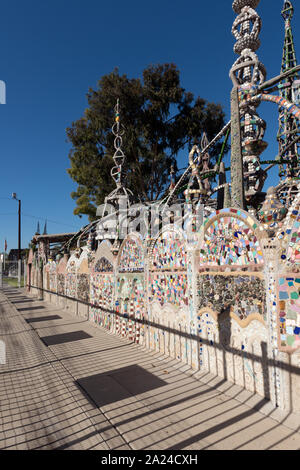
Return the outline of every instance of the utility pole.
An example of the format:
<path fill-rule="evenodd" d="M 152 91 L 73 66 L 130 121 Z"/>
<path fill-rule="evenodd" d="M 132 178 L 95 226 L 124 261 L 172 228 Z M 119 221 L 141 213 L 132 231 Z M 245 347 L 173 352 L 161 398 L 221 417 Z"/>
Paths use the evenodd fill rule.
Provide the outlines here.
<path fill-rule="evenodd" d="M 17 198 L 17 197 L 16 193 L 12 193 L 12 198 L 18 201 L 18 280 L 19 288 L 21 285 L 21 200 Z"/>

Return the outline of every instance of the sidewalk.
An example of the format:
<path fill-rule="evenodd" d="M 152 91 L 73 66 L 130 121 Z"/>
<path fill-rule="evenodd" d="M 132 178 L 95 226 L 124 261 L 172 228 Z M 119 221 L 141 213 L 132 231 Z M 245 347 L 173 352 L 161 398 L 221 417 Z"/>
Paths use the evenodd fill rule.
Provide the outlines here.
<path fill-rule="evenodd" d="M 0 292 L 0 339 L 6 343 L 7 353 L 7 364 L 0 366 L 0 449 L 113 449 L 117 450 L 134 449 L 186 449 L 300 449 L 300 424 L 294 416 L 285 416 L 260 397 L 251 395 L 238 387 L 204 373 L 193 374 L 185 365 L 150 351 L 96 327 L 82 318 L 73 316 L 46 302 L 38 301 L 26 296 L 23 291 L 8 287 Z"/>

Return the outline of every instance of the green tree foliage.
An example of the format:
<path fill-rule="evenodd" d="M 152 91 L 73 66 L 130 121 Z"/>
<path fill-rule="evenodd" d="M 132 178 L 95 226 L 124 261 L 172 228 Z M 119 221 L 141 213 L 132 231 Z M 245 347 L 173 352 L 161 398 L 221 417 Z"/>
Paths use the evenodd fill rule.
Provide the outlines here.
<path fill-rule="evenodd" d="M 119 97 L 121 110 L 121 121 L 126 130 L 123 140 L 123 150 L 126 155 L 127 187 L 131 189 L 135 196 L 142 201 L 157 200 L 165 191 L 169 183 L 169 172 L 172 164 L 177 172 L 176 156 L 179 150 L 199 142 L 204 130 L 210 140 L 224 126 L 224 114 L 221 106 L 207 101 L 199 97 L 195 99 L 192 93 L 186 91 L 180 84 L 180 72 L 174 64 L 160 64 L 147 67 L 143 72 L 143 78 L 130 79 L 125 75 L 120 75 L 117 69 L 101 78 L 96 90 L 90 89 L 87 95 L 88 105 L 83 117 L 72 124 L 67 130 L 67 135 L 72 147 L 69 156 L 72 167 L 67 172 L 78 185 L 78 190 L 71 195 L 78 205 L 73 212 L 77 215 L 87 214 L 92 221 L 95 216 L 96 208 L 115 187 L 110 172 L 113 166 L 114 138 L 111 129 L 114 119 L 114 108 Z M 218 153 L 219 149 L 217 145 L 213 150 L 213 156 Z"/>

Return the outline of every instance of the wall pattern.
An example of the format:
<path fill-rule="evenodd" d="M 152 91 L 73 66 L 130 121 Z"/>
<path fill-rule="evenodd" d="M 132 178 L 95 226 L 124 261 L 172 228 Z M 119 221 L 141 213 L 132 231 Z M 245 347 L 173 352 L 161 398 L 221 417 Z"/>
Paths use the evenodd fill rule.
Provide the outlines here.
<path fill-rule="evenodd" d="M 259 321 L 255 320 L 249 324 L 246 328 L 241 328 L 237 322 L 227 313 L 221 314 L 218 319 L 211 312 L 203 312 L 198 318 L 198 331 L 200 339 L 199 350 L 199 368 L 226 379 L 252 392 L 269 398 L 270 394 L 270 377 L 268 369 L 267 334 L 267 328 L 262 325 Z M 260 359 L 254 361 L 252 357 Z"/>
<path fill-rule="evenodd" d="M 160 303 L 161 307 L 168 303 L 173 305 L 177 307 L 184 306 L 188 306 L 187 278 L 187 273 L 174 273 L 170 274 L 158 273 L 151 273 L 150 278 L 150 296 L 149 298 L 150 302 L 156 301 Z"/>
<path fill-rule="evenodd" d="M 53 261 L 49 261 L 47 267 L 48 265 L 49 277 L 49 290 L 52 292 L 56 292 L 57 290 L 57 264 Z"/>
<path fill-rule="evenodd" d="M 300 214 L 299 208 L 292 211 L 291 218 L 295 220 L 292 228 L 287 230 L 287 234 L 289 235 L 288 240 L 288 245 L 286 250 L 286 254 L 282 254 L 283 260 L 286 255 L 286 260 L 290 265 L 294 266 L 300 264 Z"/>
<path fill-rule="evenodd" d="M 204 239 L 200 248 L 200 266 L 221 266 L 226 265 L 228 266 L 263 265 L 263 254 L 258 239 L 254 232 L 258 227 L 251 217 L 246 217 L 244 212 L 232 209 L 227 216 L 224 211 L 215 218 L 214 216 L 212 223 L 208 218 L 204 235 Z M 244 220 L 238 217 L 244 217 Z"/>
<path fill-rule="evenodd" d="M 153 248 L 152 253 L 152 268 L 154 271 L 163 270 L 169 271 L 186 269 L 187 262 L 187 258 L 185 246 L 185 242 L 183 237 L 178 235 L 175 231 L 167 231 L 162 234 L 156 241 Z"/>
<path fill-rule="evenodd" d="M 171 229 L 162 233 L 155 242 L 151 253 L 149 297 L 150 302 L 156 301 L 162 306 L 169 303 L 175 307 L 188 306 L 188 301 L 187 276 L 186 270 L 187 262 L 187 256 L 184 237 Z"/>
<path fill-rule="evenodd" d="M 95 263 L 94 269 L 95 273 L 112 273 L 113 271 L 113 266 L 106 258 L 102 257 Z"/>
<path fill-rule="evenodd" d="M 65 295 L 65 274 L 59 273 L 57 276 L 57 293 L 63 295 Z"/>
<path fill-rule="evenodd" d="M 77 274 L 77 298 L 85 302 L 89 302 L 90 298 L 90 276 L 87 274 Z"/>
<path fill-rule="evenodd" d="M 279 302 L 279 332 L 280 342 L 279 346 L 281 350 L 300 349 L 300 275 L 290 275 L 288 276 L 280 276 L 278 282 L 279 286 L 278 290 Z"/>
<path fill-rule="evenodd" d="M 297 363 L 300 349 L 300 274 L 296 273 L 299 268 L 299 205 L 291 207 L 287 218 L 274 238 L 268 238 L 262 225 L 242 210 L 228 209 L 211 214 L 191 244 L 182 232 L 167 229 L 149 248 L 148 240 L 143 242 L 134 234 L 130 235 L 121 246 L 118 257 L 114 257 L 109 243 L 103 242 L 94 254 L 84 250 L 75 269 L 63 259 L 57 264 L 49 265 L 49 280 L 51 289 L 93 304 L 99 308 L 92 308 L 89 319 L 96 324 L 131 341 L 136 342 L 182 361 L 194 368 L 210 372 L 271 399 L 276 406 L 286 407 L 288 401 L 298 406 L 294 398 L 300 396 L 299 375 L 295 374 L 288 383 L 292 393 L 286 392 L 285 375 L 287 371 L 280 366 L 282 359 L 287 365 L 286 352 L 291 354 L 293 363 Z M 65 302 L 66 308 L 79 311 L 83 305 Z"/>
<path fill-rule="evenodd" d="M 121 249 L 121 253 L 119 261 L 119 265 L 118 268 L 119 272 L 140 272 L 144 270 L 144 263 L 143 248 L 140 242 L 129 238 L 124 243 Z"/>
<path fill-rule="evenodd" d="M 67 272 L 66 274 L 65 285 L 65 294 L 69 297 L 76 298 L 76 290 L 77 278 L 76 273 L 71 272 Z"/>
<path fill-rule="evenodd" d="M 214 275 L 210 274 L 198 275 L 198 296 L 199 302 L 198 309 L 199 311 L 208 307 L 217 314 L 221 313 L 229 309 L 232 314 L 241 322 L 251 319 L 251 316 L 257 317 L 258 315 L 262 319 L 266 320 L 266 294 L 264 282 L 262 279 L 256 276 L 242 275 L 230 276 L 219 274 Z"/>
<path fill-rule="evenodd" d="M 91 303 L 100 307 L 102 309 L 92 307 L 92 321 L 95 323 L 108 329 L 110 329 L 112 325 L 113 315 L 109 312 L 112 312 L 113 308 L 114 284 L 114 278 L 113 274 L 95 274 L 91 275 L 90 284 L 90 299 Z"/>
<path fill-rule="evenodd" d="M 144 326 L 142 322 L 146 317 L 145 302 L 145 292 L 143 275 L 130 275 L 125 276 L 119 276 L 117 283 L 117 287 L 118 297 L 116 303 L 116 311 L 121 314 L 120 316 L 116 315 L 115 324 L 115 332 L 129 339 L 138 343 L 143 343 L 144 339 Z M 140 322 L 133 321 L 133 319 L 142 321 Z"/>

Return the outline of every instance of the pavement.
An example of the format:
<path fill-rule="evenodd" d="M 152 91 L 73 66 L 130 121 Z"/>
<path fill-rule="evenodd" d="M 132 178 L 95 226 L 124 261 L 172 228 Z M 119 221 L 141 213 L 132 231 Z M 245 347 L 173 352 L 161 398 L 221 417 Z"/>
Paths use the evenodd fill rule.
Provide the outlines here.
<path fill-rule="evenodd" d="M 6 364 L 0 366 L 0 450 L 60 449 L 79 450 L 88 449 L 125 451 L 132 450 L 300 450 L 300 417 L 273 408 L 270 402 L 222 379 L 203 372 L 194 372 L 186 365 L 123 339 L 95 326 L 81 317 L 72 316 L 53 304 L 31 298 L 21 289 L 6 287 L 0 291 L 0 339 L 6 344 Z"/>

